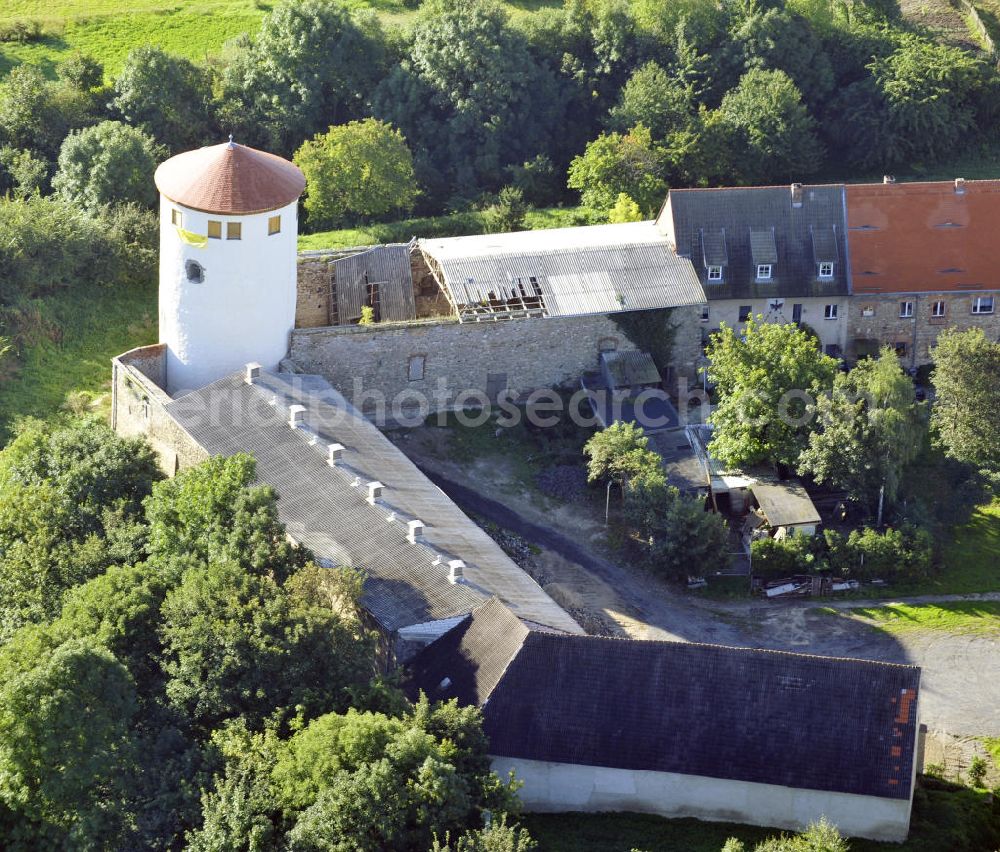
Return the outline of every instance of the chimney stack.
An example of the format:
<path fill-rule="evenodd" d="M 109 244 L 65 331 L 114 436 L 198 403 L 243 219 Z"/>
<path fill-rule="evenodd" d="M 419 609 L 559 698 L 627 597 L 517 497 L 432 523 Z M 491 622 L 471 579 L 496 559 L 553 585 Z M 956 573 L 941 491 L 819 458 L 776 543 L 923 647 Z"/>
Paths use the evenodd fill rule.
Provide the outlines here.
<path fill-rule="evenodd" d="M 966 182 L 964 178 L 955 178 L 954 185 L 956 194 L 964 194 L 965 190 L 965 186 Z"/>
<path fill-rule="evenodd" d="M 334 467 L 337 465 L 342 458 L 343 452 L 345 448 L 341 443 L 330 443 L 328 446 L 328 453 L 327 462 L 329 466 Z"/>
<path fill-rule="evenodd" d="M 368 495 L 367 500 L 370 504 L 374 505 L 377 501 L 381 499 L 384 486 L 381 482 L 377 481 L 368 482 Z"/>
<path fill-rule="evenodd" d="M 465 564 L 460 558 L 448 561 L 449 571 L 448 579 L 450 583 L 455 584 L 462 580 L 464 573 Z"/>
<path fill-rule="evenodd" d="M 292 429 L 296 429 L 302 426 L 304 421 L 304 414 L 306 410 L 305 406 L 296 404 L 289 407 L 289 419 L 288 424 Z"/>
<path fill-rule="evenodd" d="M 415 544 L 416 543 L 423 540 L 425 525 L 421 520 L 415 519 L 408 522 L 408 532 L 407 537 L 410 542 Z"/>
<path fill-rule="evenodd" d="M 252 362 L 245 365 L 245 382 L 252 385 L 259 379 L 261 372 L 261 365 L 256 362 Z"/>
<path fill-rule="evenodd" d="M 802 183 L 793 183 L 790 185 L 791 203 L 793 207 L 801 207 L 803 202 L 802 195 Z"/>
<path fill-rule="evenodd" d="M 883 175 L 883 184 L 888 185 L 895 184 L 896 180 L 894 176 L 890 175 Z"/>

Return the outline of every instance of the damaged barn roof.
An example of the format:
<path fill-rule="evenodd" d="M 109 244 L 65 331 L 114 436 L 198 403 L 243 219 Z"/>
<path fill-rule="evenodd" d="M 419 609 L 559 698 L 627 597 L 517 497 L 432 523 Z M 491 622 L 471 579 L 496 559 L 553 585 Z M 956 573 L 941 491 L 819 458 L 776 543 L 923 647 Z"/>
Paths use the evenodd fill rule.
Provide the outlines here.
<path fill-rule="evenodd" d="M 478 321 L 523 316 L 575 316 L 702 304 L 706 298 L 690 260 L 678 258 L 651 221 L 436 239 L 421 239 L 418 245 L 462 321 Z"/>

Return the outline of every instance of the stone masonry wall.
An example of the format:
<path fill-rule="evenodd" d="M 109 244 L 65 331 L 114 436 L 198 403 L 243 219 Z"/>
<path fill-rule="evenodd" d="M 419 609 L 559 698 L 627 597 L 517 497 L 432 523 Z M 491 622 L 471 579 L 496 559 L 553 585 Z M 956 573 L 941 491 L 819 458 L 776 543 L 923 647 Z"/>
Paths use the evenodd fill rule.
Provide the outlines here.
<path fill-rule="evenodd" d="M 982 327 L 989 339 L 996 340 L 1000 334 L 1000 292 L 958 293 L 932 293 L 879 295 L 859 294 L 852 296 L 849 315 L 848 344 L 848 357 L 858 357 L 858 341 L 872 341 L 879 346 L 888 345 L 905 347 L 902 361 L 908 368 L 930 363 L 930 351 L 942 331 L 948 327 L 963 330 L 974 327 Z M 973 297 L 994 295 L 995 307 L 993 314 L 971 314 Z M 937 318 L 932 315 L 932 307 L 936 301 L 943 301 L 946 307 L 944 318 Z M 913 302 L 913 317 L 900 317 L 902 302 Z"/>
<path fill-rule="evenodd" d="M 131 350 L 113 359 L 112 427 L 119 434 L 126 436 L 144 436 L 157 453 L 164 472 L 171 476 L 179 470 L 199 463 L 208 458 L 207 453 L 165 412 L 165 406 L 172 400 L 163 389 L 166 383 L 166 347 L 164 343 Z"/>
<path fill-rule="evenodd" d="M 401 411 L 414 408 L 418 395 L 425 397 L 432 411 L 463 406 L 454 396 L 463 391 L 476 391 L 492 397 L 505 387 L 521 398 L 539 388 L 577 386 L 582 372 L 597 369 L 601 349 L 629 350 L 635 348 L 608 316 L 600 315 L 584 317 L 519 319 L 509 321 L 459 324 L 456 320 L 301 329 L 292 333 L 290 358 L 304 371 L 322 375 L 368 414 L 376 408 L 373 390 L 386 401 L 386 413 L 391 414 L 392 399 L 398 399 Z M 700 354 L 700 307 L 675 308 L 674 319 L 678 326 L 673 363 L 675 374 L 694 378 L 696 361 Z"/>
<path fill-rule="evenodd" d="M 325 257 L 300 257 L 297 266 L 297 298 L 295 324 L 295 328 L 309 328 L 326 326 L 330 323 L 329 312 L 332 274 L 330 266 L 330 259 Z"/>

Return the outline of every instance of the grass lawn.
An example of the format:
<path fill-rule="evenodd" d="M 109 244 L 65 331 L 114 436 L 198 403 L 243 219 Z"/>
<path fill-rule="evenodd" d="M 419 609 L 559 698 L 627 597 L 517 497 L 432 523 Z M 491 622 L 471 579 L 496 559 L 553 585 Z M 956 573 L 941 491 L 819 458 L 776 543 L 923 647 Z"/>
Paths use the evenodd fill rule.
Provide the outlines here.
<path fill-rule="evenodd" d="M 359 246 L 390 242 L 406 242 L 413 237 L 444 237 L 483 233 L 482 216 L 476 212 L 462 212 L 434 217 L 419 217 L 365 226 L 300 235 L 298 240 L 299 250 L 313 250 Z M 528 211 L 524 225 L 530 230 L 573 226 L 587 223 L 586 214 L 581 207 L 552 207 Z"/>
<path fill-rule="evenodd" d="M 84 392 L 97 402 L 97 407 L 107 407 L 111 373 L 110 358 L 130 348 L 156 341 L 156 283 L 152 281 L 143 286 L 126 290 L 86 285 L 39 300 L 39 311 L 62 330 L 61 341 L 42 340 L 27 349 L 17 374 L 0 383 L 0 446 L 7 439 L 9 427 L 18 416 L 50 417 L 61 409 L 68 395 L 74 392 Z"/>
<path fill-rule="evenodd" d="M 872 622 L 877 628 L 891 632 L 905 632 L 915 630 L 938 630 L 956 634 L 1000 634 L 1000 602 L 990 601 L 962 601 L 917 605 L 893 603 L 872 607 L 863 607 L 840 610 L 827 607 L 819 608 L 823 612 L 835 615 L 847 614 Z"/>
<path fill-rule="evenodd" d="M 521 821 L 545 852 L 707 852 L 719 852 L 728 837 L 738 837 L 750 849 L 763 838 L 778 835 L 779 831 L 725 823 L 700 822 L 692 819 L 666 819 L 648 814 L 526 814 Z M 850 840 L 850 852 L 993 852 L 1000 843 L 1000 816 L 992 812 L 990 794 L 931 778 L 924 778 L 915 792 L 909 839 L 904 844 L 883 843 L 861 840 Z"/>
<path fill-rule="evenodd" d="M 0 22 L 26 20 L 42 22 L 45 37 L 32 44 L 0 44 L 0 76 L 19 63 L 34 63 L 51 75 L 57 62 L 67 54 L 77 50 L 91 54 L 103 62 L 109 77 L 116 74 L 130 49 L 139 45 L 154 44 L 167 51 L 199 61 L 217 55 L 225 42 L 243 32 L 256 32 L 262 18 L 275 4 L 276 0 L 108 0 L 5 0 L 0 6 Z M 400 0 L 342 0 L 342 5 L 351 9 L 374 9 L 385 24 L 402 24 L 417 14 Z M 526 14 L 543 7 L 561 5 L 561 0 L 510 0 L 506 3 L 513 15 Z"/>

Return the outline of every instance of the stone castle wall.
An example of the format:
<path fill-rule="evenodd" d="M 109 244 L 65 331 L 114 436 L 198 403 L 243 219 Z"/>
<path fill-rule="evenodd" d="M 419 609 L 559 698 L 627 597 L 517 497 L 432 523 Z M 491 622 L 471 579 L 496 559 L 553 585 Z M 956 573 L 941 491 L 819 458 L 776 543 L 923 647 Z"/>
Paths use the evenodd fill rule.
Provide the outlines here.
<path fill-rule="evenodd" d="M 209 455 L 167 414 L 165 407 L 172 399 L 163 389 L 166 385 L 166 344 L 157 344 L 131 350 L 113 359 L 112 428 L 120 435 L 145 437 L 157 453 L 164 472 L 171 476 L 179 470 L 199 463 L 207 459 Z"/>
<path fill-rule="evenodd" d="M 636 348 L 606 315 L 580 317 L 536 318 L 477 323 L 459 323 L 453 319 L 403 323 L 299 329 L 292 333 L 290 357 L 301 370 L 322 375 L 364 411 L 371 414 L 379 398 L 384 399 L 389 413 L 394 398 L 403 410 L 415 408 L 417 398 L 427 399 L 431 411 L 462 407 L 458 394 L 472 390 L 493 398 L 504 387 L 521 399 L 536 389 L 555 387 L 579 387 L 580 374 L 598 367 L 599 352 L 610 349 L 628 350 Z M 675 374 L 693 378 L 700 353 L 700 307 L 675 308 L 673 319 L 678 326 L 672 367 Z"/>

